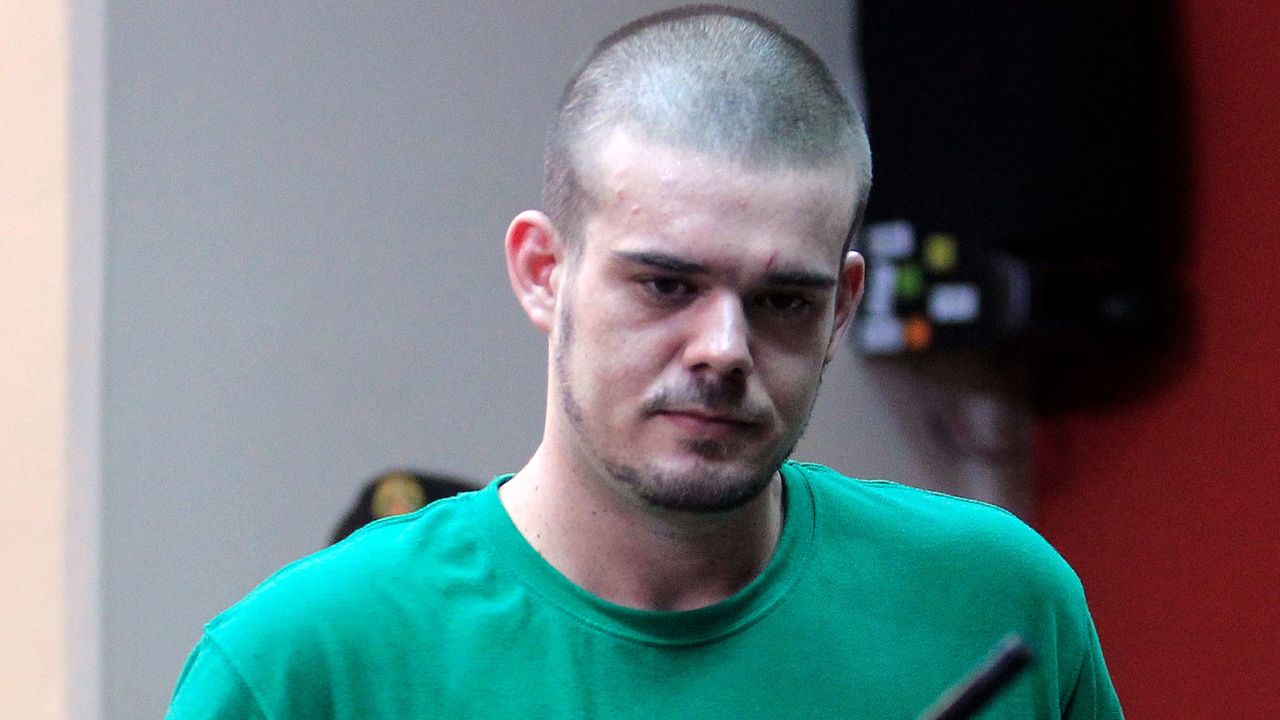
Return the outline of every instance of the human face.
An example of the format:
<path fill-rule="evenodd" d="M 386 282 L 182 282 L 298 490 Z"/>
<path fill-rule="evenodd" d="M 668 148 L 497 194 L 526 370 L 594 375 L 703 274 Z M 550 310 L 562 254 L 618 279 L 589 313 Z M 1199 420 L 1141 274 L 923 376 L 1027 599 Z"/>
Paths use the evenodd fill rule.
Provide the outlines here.
<path fill-rule="evenodd" d="M 577 463 L 652 506 L 694 512 L 723 512 L 745 504 L 766 488 L 804 430 L 825 365 L 854 305 L 862 274 L 858 256 L 842 257 L 842 245 L 852 218 L 855 190 L 843 174 L 825 170 L 748 170 L 732 162 L 641 141 L 619 130 L 603 145 L 596 165 L 597 207 L 586 217 L 581 240 L 564 273 L 553 337 L 553 397 L 558 394 L 559 410 L 551 418 Z"/>

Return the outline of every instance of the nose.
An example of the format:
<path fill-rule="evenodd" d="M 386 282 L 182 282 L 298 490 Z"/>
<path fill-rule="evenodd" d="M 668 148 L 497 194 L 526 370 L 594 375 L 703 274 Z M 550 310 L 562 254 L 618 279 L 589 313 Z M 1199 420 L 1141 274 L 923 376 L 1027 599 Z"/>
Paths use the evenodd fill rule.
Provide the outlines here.
<path fill-rule="evenodd" d="M 685 350 L 685 365 L 691 370 L 701 372 L 708 371 L 721 375 L 747 376 L 753 368 L 750 344 L 750 330 L 741 300 L 731 293 L 718 293 L 707 298 L 702 307 L 697 308 Z"/>

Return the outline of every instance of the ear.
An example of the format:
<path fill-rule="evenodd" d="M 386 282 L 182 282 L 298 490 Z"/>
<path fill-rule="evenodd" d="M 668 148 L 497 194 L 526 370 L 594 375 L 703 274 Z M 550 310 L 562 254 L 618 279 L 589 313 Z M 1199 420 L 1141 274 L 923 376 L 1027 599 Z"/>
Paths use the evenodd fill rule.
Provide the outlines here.
<path fill-rule="evenodd" d="M 865 262 L 859 253 L 850 250 L 846 255 L 839 274 L 835 311 L 835 319 L 824 362 L 828 363 L 833 359 L 846 332 L 854 316 L 854 312 L 862 296 L 865 276 Z"/>
<path fill-rule="evenodd" d="M 558 281 L 565 257 L 562 241 L 549 217 L 540 211 L 528 210 L 517 215 L 508 228 L 505 240 L 505 247 L 509 278 L 516 296 L 532 323 L 544 332 L 549 332 L 554 321 Z"/>

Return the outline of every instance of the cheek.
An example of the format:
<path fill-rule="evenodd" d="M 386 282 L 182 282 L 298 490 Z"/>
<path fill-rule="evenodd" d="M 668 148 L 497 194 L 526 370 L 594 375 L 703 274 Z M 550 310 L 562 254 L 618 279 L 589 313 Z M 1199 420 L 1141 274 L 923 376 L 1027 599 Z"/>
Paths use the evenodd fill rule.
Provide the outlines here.
<path fill-rule="evenodd" d="M 785 354 L 757 363 L 757 372 L 762 379 L 771 398 L 778 410 L 785 415 L 790 416 L 807 413 L 817 391 L 823 365 L 820 359 L 815 359 L 812 354 L 799 355 Z"/>
<path fill-rule="evenodd" d="M 650 374 L 646 371 L 652 359 L 648 352 L 653 346 L 652 338 L 646 336 L 645 329 L 628 320 L 625 314 L 607 306 L 608 298 L 600 298 L 593 307 L 582 309 L 574 315 L 574 333 L 571 352 L 574 368 L 575 382 L 593 397 L 606 399 L 619 397 L 630 392 Z"/>
<path fill-rule="evenodd" d="M 621 378 L 623 382 L 634 383 L 640 379 L 637 375 L 665 366 L 678 349 L 679 339 L 677 324 L 670 318 L 655 318 L 627 298 L 602 293 L 596 297 L 583 324 L 590 323 L 589 329 L 585 327 L 581 337 L 583 360 L 599 367 L 599 371 Z"/>

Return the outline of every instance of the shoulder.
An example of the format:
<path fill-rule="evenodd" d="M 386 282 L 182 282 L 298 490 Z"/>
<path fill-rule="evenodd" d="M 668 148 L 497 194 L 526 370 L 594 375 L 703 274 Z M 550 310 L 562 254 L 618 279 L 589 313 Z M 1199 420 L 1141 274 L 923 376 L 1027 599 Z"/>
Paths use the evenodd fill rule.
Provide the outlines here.
<path fill-rule="evenodd" d="M 1065 697 L 1077 687 L 1084 668 L 1095 667 L 1106 678 L 1101 661 L 1090 660 L 1097 651 L 1097 639 L 1080 580 L 1062 556 L 1038 533 L 1013 514 L 992 505 L 885 481 L 852 479 L 818 464 L 788 463 L 797 485 L 811 491 L 814 504 L 815 559 L 824 588 L 838 587 L 847 596 L 856 597 L 863 608 L 933 628 L 938 637 L 981 638 L 985 644 L 1012 630 L 1020 633 L 1043 658 L 1038 673 L 1050 679 L 1059 697 Z"/>
<path fill-rule="evenodd" d="M 428 649 L 421 641 L 438 637 L 454 613 L 450 604 L 471 599 L 458 588 L 475 587 L 475 577 L 486 572 L 492 562 L 483 533 L 477 529 L 475 504 L 482 490 L 435 502 L 415 513 L 374 522 L 339 543 L 287 565 L 206 625 L 204 635 L 190 658 L 175 694 L 175 707 L 226 709 L 217 717 L 245 716 L 236 707 L 263 708 L 266 715 L 286 717 L 328 717 L 325 703 L 336 698 L 354 702 L 364 697 L 363 689 L 379 682 L 410 682 L 402 677 L 410 671 L 405 659 Z M 177 717 L 203 717 L 216 715 L 207 711 L 173 715 Z M 389 681 L 387 673 L 401 673 Z"/>
<path fill-rule="evenodd" d="M 893 563 L 935 573 L 939 577 L 972 585 L 988 584 L 989 588 L 1005 588 L 1052 597 L 1069 606 L 1084 607 L 1083 590 L 1073 569 L 1043 537 L 1012 513 L 989 504 L 882 480 L 862 480 L 848 477 L 824 466 L 810 463 L 790 463 L 804 478 L 814 497 L 816 523 L 823 534 L 841 545 L 872 555 L 893 559 Z"/>
<path fill-rule="evenodd" d="M 959 531 L 986 528 L 1035 533 L 1009 511 L 991 504 L 879 479 L 868 480 L 850 477 L 823 465 L 813 463 L 789 462 L 788 466 L 798 471 L 812 488 L 816 499 L 834 505 L 833 509 L 858 513 L 860 521 L 887 520 L 901 525 L 907 521 L 924 524 L 913 526 L 913 530 Z"/>
<path fill-rule="evenodd" d="M 390 600 L 409 591 L 429 600 L 434 586 L 448 582 L 447 568 L 460 563 L 475 562 L 479 543 L 471 518 L 472 492 L 433 503 L 414 513 L 374 522 L 336 544 L 298 560 L 277 571 L 237 603 L 213 619 L 204 630 L 232 655 L 245 651 L 255 654 L 257 646 L 287 644 L 304 648 L 315 643 L 335 643 L 345 634 L 396 625 L 395 613 L 404 605 Z"/>

